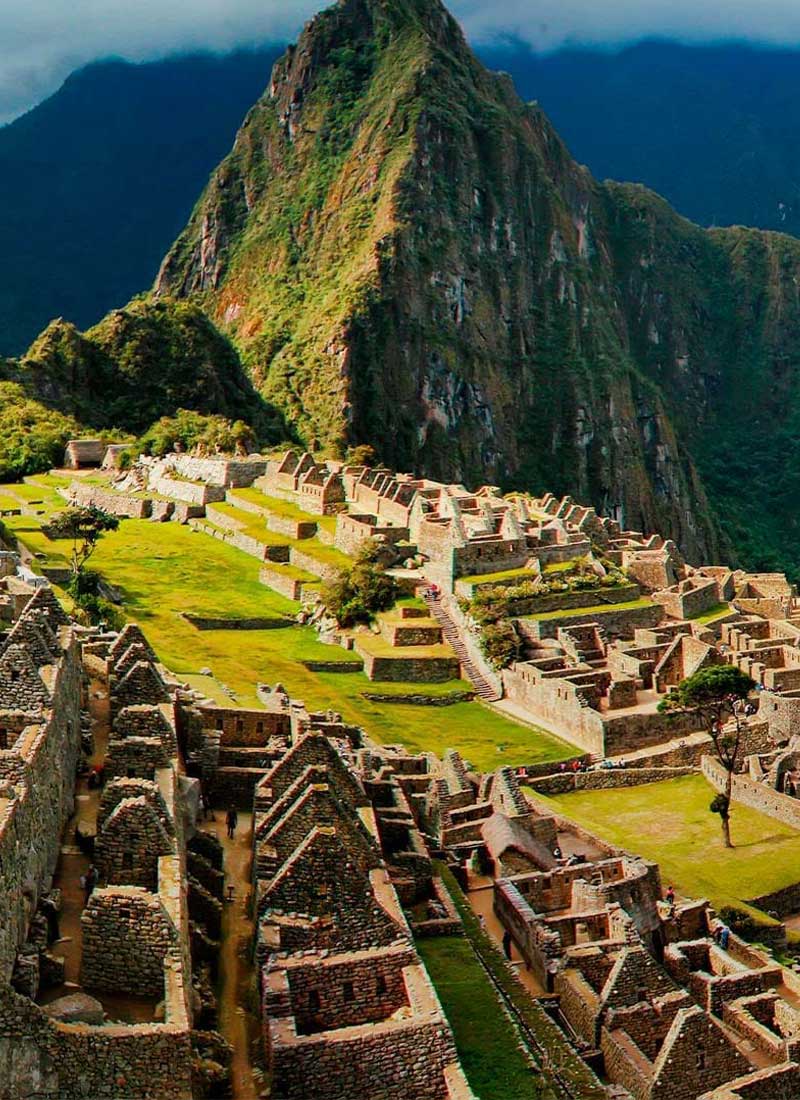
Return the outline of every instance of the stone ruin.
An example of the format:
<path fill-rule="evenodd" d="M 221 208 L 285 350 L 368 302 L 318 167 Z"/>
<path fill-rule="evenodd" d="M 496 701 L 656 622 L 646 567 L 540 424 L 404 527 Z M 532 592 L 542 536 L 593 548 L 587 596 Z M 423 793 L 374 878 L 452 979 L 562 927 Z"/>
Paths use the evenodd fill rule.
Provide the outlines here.
<path fill-rule="evenodd" d="M 765 951 L 729 933 L 723 947 L 714 933 L 719 923 L 706 901 L 664 902 L 658 866 L 607 844 L 579 826 L 525 797 L 512 768 L 481 777 L 468 771 L 458 753 L 450 752 L 427 781 L 414 784 L 414 814 L 458 871 L 478 853 L 493 871 L 493 910 L 542 991 L 543 1000 L 590 1065 L 601 1070 L 614 1095 L 646 1100 L 668 1097 L 679 1100 L 795 1097 L 800 1095 L 800 978 Z"/>
<path fill-rule="evenodd" d="M 431 984 L 415 950 L 409 928 L 381 851 L 381 832 L 363 786 L 329 738 L 310 724 L 256 786 L 253 864 L 257 931 L 256 956 L 259 962 L 265 1037 L 272 1077 L 273 1096 L 282 1100 L 303 1100 L 312 1095 L 322 1100 L 355 1096 L 417 1097 L 440 1100 L 471 1095 L 459 1066 L 450 1030 Z"/>
<path fill-rule="evenodd" d="M 189 1100 L 195 1094 L 193 1039 L 194 992 L 189 921 L 194 923 L 192 878 L 186 879 L 185 781 L 178 757 L 174 704 L 142 633 L 131 625 L 115 638 L 73 626 L 48 588 L 38 588 L 5 638 L 0 656 L 0 686 L 5 747 L 0 752 L 0 1091 L 3 1100 L 32 1095 L 48 1100 L 96 1095 L 134 1098 L 167 1096 Z M 96 997 L 65 997 L 63 1017 L 47 1006 L 47 991 L 64 983 L 63 960 L 52 953 L 43 907 L 58 908 L 59 898 L 51 889 L 66 824 L 74 809 L 75 778 L 87 734 L 86 706 L 89 675 L 110 689 L 112 721 L 106 782 L 93 841 L 98 880 L 81 915 L 80 989 Z M 149 1023 L 109 1024 L 97 999 L 108 995 L 141 997 L 152 1006 Z"/>

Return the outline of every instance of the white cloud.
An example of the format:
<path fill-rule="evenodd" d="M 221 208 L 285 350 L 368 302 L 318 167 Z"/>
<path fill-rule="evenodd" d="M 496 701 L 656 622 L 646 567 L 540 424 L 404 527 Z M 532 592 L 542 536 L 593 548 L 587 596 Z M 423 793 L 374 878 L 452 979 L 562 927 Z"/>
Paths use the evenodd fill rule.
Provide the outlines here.
<path fill-rule="evenodd" d="M 117 56 L 136 61 L 200 49 L 224 51 L 240 46 L 293 39 L 302 23 L 319 5 L 313 0 L 0 0 L 0 122 L 9 119 L 53 91 L 72 70 L 100 57 Z"/>
<path fill-rule="evenodd" d="M 0 0 L 0 122 L 17 114 L 53 91 L 70 71 L 94 59 L 114 55 L 137 61 L 195 49 L 227 50 L 239 46 L 294 38 L 301 24 L 320 4 L 315 0 Z M 568 43 L 617 45 L 649 36 L 665 36 L 688 42 L 736 38 L 775 44 L 800 44 L 800 2 L 794 0 L 703 0 L 501 0 L 452 0 L 451 7 L 473 40 L 485 42 L 504 35 L 518 36 L 538 50 L 551 50 Z"/>
<path fill-rule="evenodd" d="M 800 45 L 800 4 L 795 0 L 691 0 L 504 0 L 500 5 L 487 0 L 457 0 L 452 7 L 474 40 L 485 40 L 508 34 L 521 38 L 538 50 L 547 51 L 566 45 L 619 45 L 649 37 L 665 37 L 688 43 L 728 40 L 745 40 L 770 45 Z"/>

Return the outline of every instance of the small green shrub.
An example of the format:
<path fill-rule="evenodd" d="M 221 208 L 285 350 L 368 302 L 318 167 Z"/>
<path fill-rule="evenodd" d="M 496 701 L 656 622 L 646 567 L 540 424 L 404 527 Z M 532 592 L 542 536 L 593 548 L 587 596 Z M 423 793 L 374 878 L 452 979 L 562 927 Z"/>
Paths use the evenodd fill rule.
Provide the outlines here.
<path fill-rule="evenodd" d="M 399 593 L 394 579 L 386 574 L 385 570 L 377 559 L 381 548 L 369 539 L 361 549 L 352 565 L 338 573 L 336 579 L 322 586 L 322 598 L 325 605 L 341 627 L 348 627 L 371 621 L 376 613 L 392 607 Z"/>
<path fill-rule="evenodd" d="M 511 663 L 519 658 L 521 651 L 521 641 L 512 623 L 506 620 L 502 620 L 492 624 L 488 624 L 483 628 L 480 639 L 480 647 L 489 662 L 497 669 L 508 667 Z"/>
<path fill-rule="evenodd" d="M 102 580 L 99 574 L 91 570 L 82 570 L 75 574 L 67 587 L 67 591 L 74 601 L 73 616 L 84 625 L 98 625 L 103 622 L 111 629 L 120 630 L 124 625 L 124 616 L 118 607 L 101 595 Z"/>

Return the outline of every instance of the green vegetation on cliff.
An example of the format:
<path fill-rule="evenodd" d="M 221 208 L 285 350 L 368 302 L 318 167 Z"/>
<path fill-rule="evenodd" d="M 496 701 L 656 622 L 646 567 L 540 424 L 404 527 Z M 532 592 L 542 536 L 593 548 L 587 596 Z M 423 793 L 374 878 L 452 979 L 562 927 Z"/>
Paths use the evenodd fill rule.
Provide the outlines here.
<path fill-rule="evenodd" d="M 276 66 L 268 90 L 248 114 L 231 152 L 214 174 L 187 227 L 165 259 L 151 301 L 135 301 L 85 334 L 55 321 L 8 376 L 26 381 L 38 398 L 87 424 L 139 431 L 180 407 L 244 420 L 266 441 L 296 436 L 308 446 L 337 454 L 367 443 L 387 465 L 443 478 L 571 494 L 632 528 L 672 536 L 689 558 L 800 572 L 800 388 L 794 363 L 800 353 L 800 242 L 755 230 L 700 230 L 643 187 L 596 182 L 576 164 L 540 109 L 521 102 L 508 78 L 483 69 L 439 0 L 345 0 L 316 17 Z"/>
<path fill-rule="evenodd" d="M 66 441 L 77 432 L 77 424 L 73 419 L 36 401 L 18 383 L 0 382 L 0 480 L 13 480 L 26 474 L 42 471 L 61 465 Z"/>
<path fill-rule="evenodd" d="M 19 363 L 18 376 L 40 397 L 89 425 L 118 427 L 140 432 L 157 419 L 182 407 L 265 423 L 267 411 L 243 372 L 234 349 L 195 304 L 183 302 L 133 300 L 125 309 L 115 310 L 85 334 L 61 319 L 54 321 L 34 343 Z"/>

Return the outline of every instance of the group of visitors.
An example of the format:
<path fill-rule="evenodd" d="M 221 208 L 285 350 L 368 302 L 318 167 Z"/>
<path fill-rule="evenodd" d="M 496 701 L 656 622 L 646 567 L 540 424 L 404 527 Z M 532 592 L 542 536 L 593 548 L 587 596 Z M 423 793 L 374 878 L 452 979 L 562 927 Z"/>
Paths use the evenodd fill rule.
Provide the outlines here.
<path fill-rule="evenodd" d="M 599 762 L 589 764 L 585 759 L 575 758 L 569 763 L 562 761 L 559 765 L 560 772 L 565 773 L 570 771 L 574 774 L 600 770 L 609 770 L 626 768 L 629 764 L 625 761 L 606 758 Z"/>

